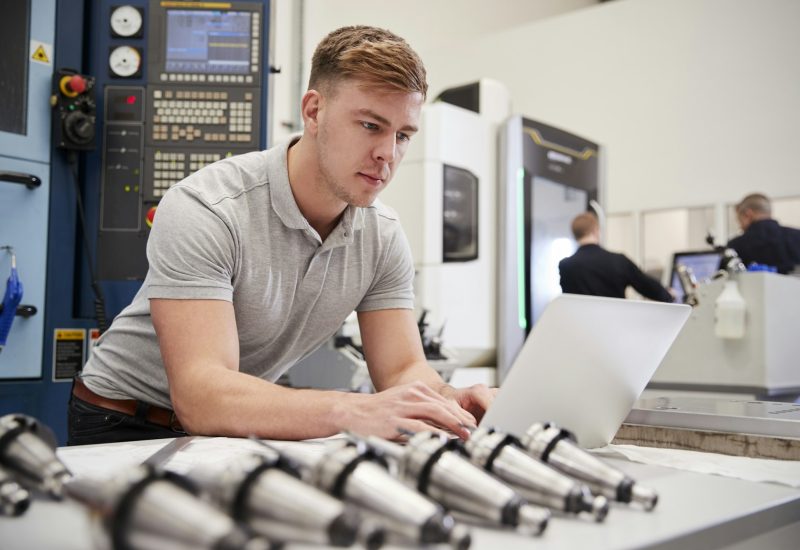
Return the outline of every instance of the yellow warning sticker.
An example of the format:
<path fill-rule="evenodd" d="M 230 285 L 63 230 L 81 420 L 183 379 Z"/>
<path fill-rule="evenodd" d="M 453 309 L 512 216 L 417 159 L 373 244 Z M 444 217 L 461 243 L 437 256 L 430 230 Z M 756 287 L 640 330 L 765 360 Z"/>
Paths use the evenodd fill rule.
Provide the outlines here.
<path fill-rule="evenodd" d="M 86 333 L 84 329 L 55 329 L 55 336 L 56 340 L 84 340 L 86 336 Z"/>
<path fill-rule="evenodd" d="M 53 57 L 52 52 L 52 45 L 38 41 L 33 40 L 30 42 L 31 60 L 36 62 L 48 65 L 51 65 Z"/>
<path fill-rule="evenodd" d="M 84 345 L 86 337 L 86 330 L 73 328 L 54 329 L 53 352 L 53 362 L 52 379 L 55 383 L 61 381 L 66 382 L 71 381 L 76 374 L 80 371 L 85 361 L 84 351 Z"/>

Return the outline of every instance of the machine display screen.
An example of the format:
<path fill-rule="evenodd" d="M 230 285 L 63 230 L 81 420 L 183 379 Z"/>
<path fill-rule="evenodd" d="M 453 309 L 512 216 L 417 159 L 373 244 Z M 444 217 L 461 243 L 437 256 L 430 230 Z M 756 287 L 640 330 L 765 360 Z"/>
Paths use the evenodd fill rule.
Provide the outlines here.
<path fill-rule="evenodd" d="M 251 53 L 251 12 L 187 10 L 167 10 L 166 53 L 165 71 L 173 73 L 234 74 L 246 74 L 250 73 Z"/>
<path fill-rule="evenodd" d="M 676 302 L 683 303 L 684 294 L 680 282 L 677 271 L 678 265 L 684 265 L 690 268 L 694 276 L 698 283 L 706 282 L 719 268 L 721 259 L 721 253 L 713 251 L 704 251 L 700 252 L 679 252 L 674 255 L 671 276 L 671 287 L 674 291 L 676 295 Z"/>

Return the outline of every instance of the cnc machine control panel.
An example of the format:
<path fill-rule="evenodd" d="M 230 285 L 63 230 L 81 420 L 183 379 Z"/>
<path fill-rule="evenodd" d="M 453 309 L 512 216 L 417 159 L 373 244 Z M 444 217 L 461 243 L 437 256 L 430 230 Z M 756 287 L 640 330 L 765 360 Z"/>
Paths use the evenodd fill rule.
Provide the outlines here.
<path fill-rule="evenodd" d="M 108 59 L 97 78 L 103 89 L 103 136 L 99 227 L 97 257 L 99 279 L 130 280 L 143 279 L 147 269 L 145 251 L 146 239 L 160 199 L 170 187 L 204 166 L 230 156 L 264 148 L 266 144 L 263 123 L 266 88 L 264 59 L 268 2 L 220 2 L 153 0 L 140 0 L 129 5 L 107 5 L 108 40 L 95 46 Z"/>

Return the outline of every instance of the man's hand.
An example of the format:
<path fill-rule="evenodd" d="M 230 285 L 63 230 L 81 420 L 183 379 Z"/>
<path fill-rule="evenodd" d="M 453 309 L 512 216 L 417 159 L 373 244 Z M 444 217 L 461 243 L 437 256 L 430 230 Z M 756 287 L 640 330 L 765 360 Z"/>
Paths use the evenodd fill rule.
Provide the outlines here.
<path fill-rule="evenodd" d="M 479 423 L 488 408 L 499 390 L 498 388 L 490 388 L 483 384 L 476 384 L 466 388 L 454 388 L 448 385 L 444 385 L 438 392 L 445 397 L 455 401 L 463 410 L 469 412 Z"/>
<path fill-rule="evenodd" d="M 403 431 L 417 432 L 424 431 L 450 432 L 466 440 L 470 433 L 468 429 L 476 426 L 475 417 L 460 406 L 456 399 L 447 397 L 422 382 L 412 382 L 395 386 L 381 392 L 369 395 L 351 394 L 353 400 L 343 404 L 348 410 L 343 411 L 344 419 L 343 429 L 366 435 L 376 435 L 389 439 L 396 439 L 401 436 Z"/>
<path fill-rule="evenodd" d="M 366 358 L 372 380 L 379 393 L 368 396 L 360 396 L 362 400 L 352 404 L 349 410 L 342 411 L 343 428 L 390 438 L 398 438 L 398 428 L 415 432 L 423 430 L 448 431 L 466 440 L 469 436 L 469 429 L 477 425 L 494 397 L 496 390 L 480 384 L 458 390 L 444 382 L 439 375 L 426 361 L 416 324 L 411 310 L 380 310 L 359 313 L 359 324 Z"/>

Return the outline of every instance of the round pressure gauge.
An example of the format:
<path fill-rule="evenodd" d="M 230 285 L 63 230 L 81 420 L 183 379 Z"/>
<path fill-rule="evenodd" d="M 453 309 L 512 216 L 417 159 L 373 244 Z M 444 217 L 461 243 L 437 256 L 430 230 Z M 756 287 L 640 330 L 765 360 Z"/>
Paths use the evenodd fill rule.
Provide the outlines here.
<path fill-rule="evenodd" d="M 136 7 L 128 5 L 124 5 L 116 8 L 112 11 L 110 18 L 111 29 L 116 36 L 123 37 L 131 37 L 138 34 L 142 27 L 142 14 Z"/>
<path fill-rule="evenodd" d="M 139 72 L 141 65 L 141 55 L 137 49 L 129 46 L 118 46 L 112 50 L 109 56 L 109 65 L 112 75 L 121 78 L 127 78 L 135 75 Z"/>

